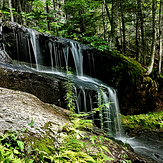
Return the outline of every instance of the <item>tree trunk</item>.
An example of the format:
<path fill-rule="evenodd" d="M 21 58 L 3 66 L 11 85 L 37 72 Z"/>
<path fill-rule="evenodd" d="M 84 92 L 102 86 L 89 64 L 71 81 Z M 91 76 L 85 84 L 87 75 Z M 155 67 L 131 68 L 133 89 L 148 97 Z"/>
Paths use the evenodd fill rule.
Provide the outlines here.
<path fill-rule="evenodd" d="M 80 29 L 81 33 L 86 33 L 86 29 L 85 18 L 81 15 L 84 14 L 84 10 L 85 9 L 81 10 L 80 9 L 79 14 L 81 18 L 80 25 Z"/>
<path fill-rule="evenodd" d="M 157 1 L 158 0 L 152 0 L 152 4 L 153 2 L 152 7 L 152 18 L 153 24 L 152 22 L 153 28 L 153 37 L 151 49 L 151 59 L 150 63 L 148 67 L 148 69 L 146 73 L 146 75 L 152 74 L 151 73 L 153 69 L 154 62 L 155 56 L 155 50 L 156 36 L 156 11 L 157 3 L 156 5 Z"/>
<path fill-rule="evenodd" d="M 124 10 L 123 5 L 121 0 L 120 2 L 121 14 L 122 26 L 123 40 L 122 49 L 122 53 L 125 54 L 126 52 L 126 44 L 125 31 L 125 27 L 124 14 Z"/>
<path fill-rule="evenodd" d="M 139 17 L 137 14 L 136 27 L 136 58 L 139 63 L 140 61 L 140 56 L 141 58 L 140 54 L 139 43 Z"/>
<path fill-rule="evenodd" d="M 145 47 L 144 32 L 144 20 L 142 12 L 142 3 L 144 3 L 140 0 L 137 1 L 138 7 L 138 18 L 140 22 L 141 36 L 142 44 L 143 58 L 143 64 L 146 65 L 146 54 Z"/>
<path fill-rule="evenodd" d="M 103 35 L 105 41 L 106 39 L 106 37 L 105 32 L 106 34 L 105 21 L 104 10 L 103 3 L 102 6 L 102 14 L 103 26 L 104 34 Z"/>
<path fill-rule="evenodd" d="M 6 0 L 3 0 L 2 3 L 2 8 L 5 8 Z M 3 14 L 3 20 L 5 20 L 5 14 Z"/>
<path fill-rule="evenodd" d="M 50 20 L 48 15 L 49 13 L 49 0 L 46 0 L 46 7 L 47 19 L 47 23 L 48 29 L 50 32 Z"/>
<path fill-rule="evenodd" d="M 111 25 L 112 25 L 112 23 L 111 20 L 112 22 L 111 18 L 108 8 L 108 7 L 105 0 L 103 0 L 106 11 L 107 15 Z"/>
<path fill-rule="evenodd" d="M 114 0 L 112 0 L 112 17 L 111 24 L 112 22 L 111 27 L 111 31 L 112 45 L 113 45 L 112 48 L 113 50 L 115 47 L 117 34 L 116 28 L 117 30 L 117 20 L 118 18 L 117 13 L 118 15 L 117 8 L 117 2 Z"/>
<path fill-rule="evenodd" d="M 159 62 L 158 71 L 158 75 L 162 74 L 161 73 L 161 69 L 162 59 L 162 10 L 163 0 L 160 0 L 160 4 L 159 15 Z"/>
<path fill-rule="evenodd" d="M 11 0 L 9 0 L 9 4 L 10 12 L 11 22 L 14 22 L 13 12 L 12 11 L 12 7 Z"/>

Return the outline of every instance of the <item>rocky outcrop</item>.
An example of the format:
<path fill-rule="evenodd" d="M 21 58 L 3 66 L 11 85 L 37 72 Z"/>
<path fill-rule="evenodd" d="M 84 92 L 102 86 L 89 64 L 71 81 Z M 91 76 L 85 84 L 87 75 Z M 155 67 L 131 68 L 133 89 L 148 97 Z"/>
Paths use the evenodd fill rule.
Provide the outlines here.
<path fill-rule="evenodd" d="M 18 67 L 14 67 L 14 65 L 8 65 L 0 64 L 0 87 L 8 88 L 11 89 L 15 90 L 19 90 L 30 93 L 36 96 L 41 100 L 44 102 L 52 104 L 55 104 L 59 106 L 65 106 L 65 102 L 64 98 L 65 96 L 64 85 L 64 81 L 59 80 L 54 78 L 52 79 L 51 79 L 39 74 L 33 73 L 31 71 L 23 70 L 22 68 Z"/>
<path fill-rule="evenodd" d="M 2 88 L 0 88 L 0 128 L 0 135 L 7 131 L 11 130 L 20 133 L 22 141 L 24 141 L 25 145 L 25 151 L 28 155 L 33 154 L 32 148 L 36 149 L 37 148 L 44 151 L 46 146 L 50 146 L 46 140 L 47 136 L 51 143 L 55 143 L 50 145 L 57 148 L 62 145 L 63 140 L 63 136 L 67 135 L 63 129 L 65 125 L 72 125 L 72 123 L 68 120 L 68 116 L 69 112 L 57 106 L 44 103 L 34 96 L 28 93 Z M 141 158 L 128 149 L 124 148 L 120 145 L 109 139 L 106 139 L 103 145 L 107 147 L 110 152 L 108 156 L 114 160 L 108 162 L 114 163 L 121 162 L 126 159 L 136 163 L 145 163 L 145 161 Z M 94 136 L 98 137 L 97 135 L 93 135 L 92 132 L 84 132 L 88 135 L 86 139 L 87 142 L 90 136 Z M 97 148 L 95 148 L 93 152 L 97 152 Z M 79 139 L 79 135 L 76 139 Z M 83 135 L 83 130 L 81 135 Z M 82 141 L 83 143 L 83 138 Z"/>
<path fill-rule="evenodd" d="M 0 50 L 0 62 L 6 63 L 9 64 L 7 63 L 12 63 L 12 60 L 9 56 L 5 50 Z"/>
<path fill-rule="evenodd" d="M 97 77 L 109 85 L 114 87 L 114 88 L 118 90 L 118 96 L 120 107 L 121 113 L 125 115 L 127 115 L 146 113 L 152 110 L 156 107 L 157 93 L 157 86 L 156 82 L 151 79 L 150 77 L 146 76 L 144 76 L 144 72 L 146 71 L 139 63 L 122 55 L 123 54 L 118 54 L 114 52 L 100 53 L 94 52 L 95 54 L 96 63 L 97 67 L 96 71 L 97 73 Z"/>
<path fill-rule="evenodd" d="M 137 62 L 122 55 L 115 52 L 102 52 L 84 45 L 80 45 L 83 56 L 84 69 L 83 67 L 84 74 L 100 79 L 108 85 L 114 87 L 118 92 L 118 97 L 120 105 L 120 109 L 122 114 L 136 114 L 145 113 L 154 109 L 156 105 L 157 92 L 157 88 L 155 82 L 151 80 L 147 77 L 143 76 L 144 70 Z M 10 23 L 10 22 L 5 25 L 3 29 L 4 42 L 6 49 L 6 51 L 12 59 L 22 61 L 35 63 L 35 58 L 33 50 L 31 50 L 30 54 L 31 56 L 29 58 L 29 49 L 32 49 L 32 46 L 29 39 L 28 29 L 16 23 Z M 39 55 L 38 61 L 46 66 L 51 66 L 50 55 L 50 51 L 49 46 L 55 46 L 57 51 L 59 51 L 59 58 L 64 58 L 60 61 L 60 65 L 64 70 L 65 60 L 63 53 L 63 48 L 66 52 L 66 50 L 72 40 L 61 38 L 46 34 L 38 33 L 37 34 L 36 38 L 41 46 L 39 48 L 41 55 Z M 40 94 L 38 87 L 36 90 L 39 92 L 37 94 L 36 91 L 30 91 L 36 89 L 29 86 L 31 84 L 27 84 L 29 87 L 29 93 L 35 92 L 35 96 Z M 68 63 L 73 70 L 75 66 L 74 62 L 70 56 Z M 49 102 L 56 102 L 56 100 L 52 100 Z M 45 97 L 45 98 L 49 99 L 49 96 Z M 35 83 L 31 85 L 36 86 Z M 26 90 L 23 87 L 22 90 Z M 68 50 L 70 54 L 70 50 Z"/>

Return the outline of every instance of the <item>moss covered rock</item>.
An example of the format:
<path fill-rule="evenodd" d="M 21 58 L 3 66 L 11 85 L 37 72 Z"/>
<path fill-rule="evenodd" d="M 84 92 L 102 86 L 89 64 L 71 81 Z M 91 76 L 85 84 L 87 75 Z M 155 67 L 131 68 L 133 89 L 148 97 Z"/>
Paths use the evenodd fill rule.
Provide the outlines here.
<path fill-rule="evenodd" d="M 121 113 L 125 115 L 130 114 L 135 114 L 146 113 L 149 111 L 153 110 L 156 106 L 157 91 L 157 87 L 156 82 L 151 79 L 150 77 L 146 76 L 144 76 L 144 72 L 146 71 L 136 60 L 126 57 L 121 54 L 119 54 L 116 52 L 108 52 L 106 53 L 94 51 L 95 57 L 95 61 L 97 69 L 96 70 L 97 77 L 109 85 L 117 89 L 118 93 L 118 98 L 119 100 Z"/>

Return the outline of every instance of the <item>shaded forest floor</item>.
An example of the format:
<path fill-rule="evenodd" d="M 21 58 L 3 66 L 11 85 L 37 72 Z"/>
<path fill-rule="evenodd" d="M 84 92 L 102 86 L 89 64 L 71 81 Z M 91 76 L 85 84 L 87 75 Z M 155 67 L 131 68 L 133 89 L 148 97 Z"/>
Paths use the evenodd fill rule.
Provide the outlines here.
<path fill-rule="evenodd" d="M 156 103 L 156 108 L 151 112 L 158 112 L 163 111 L 163 91 L 162 91 L 158 93 L 158 95 Z"/>

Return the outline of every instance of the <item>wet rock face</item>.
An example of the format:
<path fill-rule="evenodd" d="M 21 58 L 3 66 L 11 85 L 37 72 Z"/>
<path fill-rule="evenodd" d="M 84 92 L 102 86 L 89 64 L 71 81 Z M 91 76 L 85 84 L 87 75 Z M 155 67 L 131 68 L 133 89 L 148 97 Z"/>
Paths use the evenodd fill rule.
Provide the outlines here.
<path fill-rule="evenodd" d="M 10 65 L 10 68 L 4 67 L 1 64 L 0 71 L 0 87 L 8 88 L 11 89 L 15 90 L 19 90 L 30 93 L 38 97 L 38 98 L 44 102 L 52 104 L 55 104 L 59 106 L 65 106 L 64 97 L 65 96 L 64 92 L 64 88 L 63 86 L 64 82 L 58 80 L 53 79 L 49 79 L 42 76 L 34 73 L 21 70 L 13 69 L 15 68 Z"/>
<path fill-rule="evenodd" d="M 118 90 L 118 97 L 120 105 L 120 109 L 122 114 L 136 114 L 145 113 L 154 109 L 156 105 L 156 99 L 157 95 L 156 86 L 149 81 L 144 81 L 144 77 L 135 71 L 134 65 L 130 64 L 127 60 L 117 56 L 117 54 L 111 55 L 109 51 L 109 53 L 105 53 L 89 47 L 85 45 L 81 45 L 81 49 L 83 56 L 83 63 L 84 65 L 83 70 L 84 74 L 100 79 L 108 85 Z M 26 28 L 16 23 L 8 23 L 3 29 L 4 42 L 6 49 L 6 51 L 13 60 L 16 60 L 35 63 L 34 53 L 32 50 L 32 46 L 29 40 L 29 34 Z M 57 47 L 58 52 L 59 51 L 70 46 L 70 40 L 53 36 L 45 34 L 38 33 L 37 38 L 39 42 L 40 46 L 40 54 L 38 59 L 43 65 L 48 66 L 52 66 L 50 55 L 49 42 Z M 40 90 L 36 83 L 32 83 L 28 90 L 30 93 L 35 92 L 35 96 L 40 95 Z M 59 58 L 63 58 L 60 63 L 62 68 L 65 64 L 65 59 L 61 52 Z M 68 63 L 70 67 L 74 68 L 74 62 L 71 62 L 71 56 Z M 41 94 L 41 99 L 49 99 L 49 96 L 43 98 Z M 29 50 L 31 50 L 30 55 L 32 56 L 29 58 Z M 30 91 L 34 89 L 39 92 Z M 53 101 L 57 100 L 50 100 L 50 104 Z M 42 89 L 42 94 L 45 89 L 40 88 Z M 32 86 L 37 87 L 32 89 Z M 27 89 L 21 89 L 26 91 Z M 52 88 L 50 86 L 47 88 Z M 54 91 L 51 89 L 52 92 Z M 23 80 L 23 74 L 22 77 Z M 49 91 L 51 90 L 47 89 Z"/>
<path fill-rule="evenodd" d="M 12 60 L 9 56 L 5 50 L 0 50 L 0 62 L 7 63 L 12 63 Z"/>

